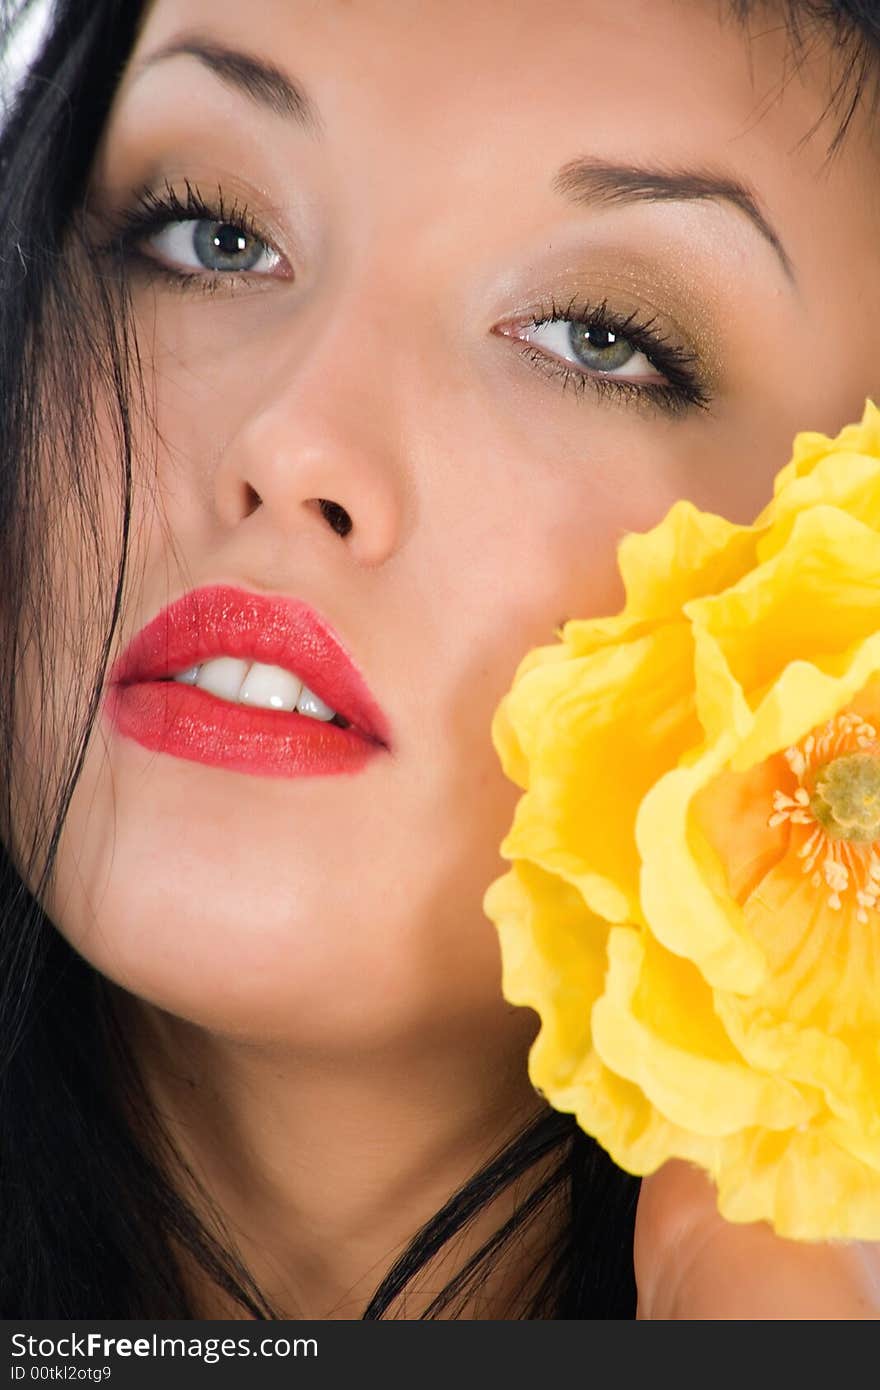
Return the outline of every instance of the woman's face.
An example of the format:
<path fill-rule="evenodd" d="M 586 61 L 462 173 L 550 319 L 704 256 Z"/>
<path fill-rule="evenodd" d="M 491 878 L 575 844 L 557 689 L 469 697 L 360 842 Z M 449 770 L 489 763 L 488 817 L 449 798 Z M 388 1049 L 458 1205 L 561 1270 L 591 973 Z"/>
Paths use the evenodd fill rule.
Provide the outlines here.
<path fill-rule="evenodd" d="M 344 775 L 273 776 L 147 749 L 100 717 L 67 821 L 50 909 L 66 937 L 106 975 L 167 1011 L 230 1036 L 281 1040 L 326 1052 L 456 1037 L 490 1051 L 521 1046 L 530 1015 L 502 1004 L 496 936 L 480 907 L 519 793 L 503 776 L 489 738 L 491 716 L 521 657 L 566 618 L 608 611 L 621 602 L 614 551 L 623 532 L 652 525 L 679 496 L 743 521 L 760 509 L 797 428 L 838 429 L 880 382 L 875 155 L 857 122 L 837 159 L 826 163 L 830 124 L 813 131 L 828 97 L 829 55 L 821 45 L 795 72 L 780 23 L 756 22 L 753 40 L 700 0 L 269 0 L 243 7 L 206 0 L 154 0 L 115 102 L 95 170 L 92 205 L 103 220 L 173 195 L 178 203 L 130 249 L 137 327 L 158 443 L 143 451 L 132 587 L 117 647 L 189 590 L 219 584 L 310 604 L 346 646 L 387 720 L 390 744 Z"/>

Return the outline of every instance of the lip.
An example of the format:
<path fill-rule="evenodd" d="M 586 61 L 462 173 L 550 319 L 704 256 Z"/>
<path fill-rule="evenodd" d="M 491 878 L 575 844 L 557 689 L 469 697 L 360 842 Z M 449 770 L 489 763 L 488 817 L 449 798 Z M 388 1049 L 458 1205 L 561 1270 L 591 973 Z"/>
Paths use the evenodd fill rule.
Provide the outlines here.
<path fill-rule="evenodd" d="M 164 609 L 138 632 L 111 668 L 104 709 L 117 730 L 154 751 L 264 775 L 296 776 L 311 773 L 355 771 L 377 752 L 390 749 L 390 727 L 356 665 L 328 624 L 305 602 L 220 584 L 190 591 Z M 281 666 L 293 673 L 351 725 L 346 728 L 301 714 L 233 704 L 192 686 L 170 680 L 172 676 L 220 655 Z"/>

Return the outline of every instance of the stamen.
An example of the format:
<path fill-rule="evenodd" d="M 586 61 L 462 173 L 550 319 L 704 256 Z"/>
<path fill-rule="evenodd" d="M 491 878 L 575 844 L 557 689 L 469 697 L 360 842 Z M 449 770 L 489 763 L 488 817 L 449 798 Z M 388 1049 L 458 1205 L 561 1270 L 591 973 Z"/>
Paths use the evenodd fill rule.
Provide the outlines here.
<path fill-rule="evenodd" d="M 814 888 L 827 888 L 826 905 L 834 911 L 841 910 L 847 897 L 855 901 L 857 921 L 868 922 L 868 912 L 876 912 L 880 903 L 880 748 L 876 728 L 851 710 L 835 717 L 783 752 L 786 761 L 798 784 L 792 793 L 777 788 L 772 795 L 772 813 L 766 823 L 772 828 L 786 823 L 813 827 L 795 852 Z"/>

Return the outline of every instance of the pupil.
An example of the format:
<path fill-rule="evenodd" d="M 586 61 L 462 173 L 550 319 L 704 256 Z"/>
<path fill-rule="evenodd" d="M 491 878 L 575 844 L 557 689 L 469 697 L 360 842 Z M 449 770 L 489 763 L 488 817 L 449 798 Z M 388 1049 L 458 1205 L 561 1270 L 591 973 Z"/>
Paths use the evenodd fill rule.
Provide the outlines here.
<path fill-rule="evenodd" d="M 213 242 L 215 249 L 223 255 L 232 256 L 244 252 L 247 248 L 247 238 L 236 228 L 228 224 L 222 224 L 214 231 Z"/>
<path fill-rule="evenodd" d="M 595 349 L 606 349 L 614 345 L 616 341 L 616 335 L 609 330 L 595 327 L 588 330 L 587 339 L 590 345 Z"/>

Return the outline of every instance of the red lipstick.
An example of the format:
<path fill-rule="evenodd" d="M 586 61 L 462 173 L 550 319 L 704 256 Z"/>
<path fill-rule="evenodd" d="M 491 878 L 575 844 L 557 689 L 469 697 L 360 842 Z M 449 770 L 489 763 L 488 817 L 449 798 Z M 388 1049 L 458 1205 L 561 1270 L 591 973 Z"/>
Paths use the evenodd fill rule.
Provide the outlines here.
<path fill-rule="evenodd" d="M 359 771 L 376 754 L 391 747 L 387 721 L 351 657 L 327 624 L 305 603 L 279 596 L 266 596 L 224 584 L 193 590 L 165 608 L 135 636 L 111 669 L 104 707 L 114 729 L 150 750 L 254 775 L 292 777 Z M 174 681 L 172 677 L 220 655 L 283 667 L 300 679 L 341 718 L 342 723 L 319 720 L 299 713 L 234 704 L 195 686 Z"/>

